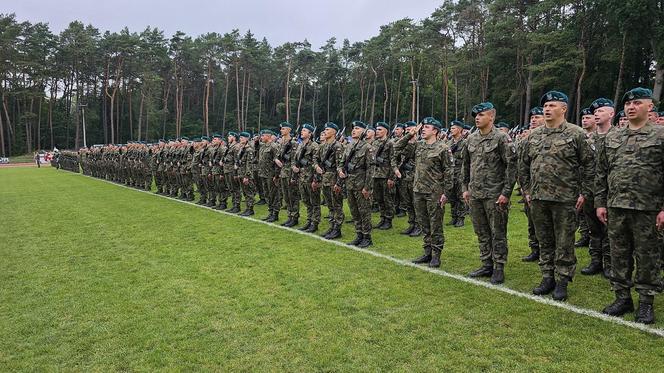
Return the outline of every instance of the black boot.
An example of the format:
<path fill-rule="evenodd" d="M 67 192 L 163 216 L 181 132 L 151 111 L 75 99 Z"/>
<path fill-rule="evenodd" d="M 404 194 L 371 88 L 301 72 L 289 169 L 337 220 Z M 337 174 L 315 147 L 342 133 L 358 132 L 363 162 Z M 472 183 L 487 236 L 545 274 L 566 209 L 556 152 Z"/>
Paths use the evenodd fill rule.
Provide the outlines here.
<path fill-rule="evenodd" d="M 635 318 L 635 322 L 646 324 L 653 324 L 655 320 L 654 315 L 654 309 L 653 304 L 649 302 L 645 302 L 641 300 L 639 303 L 639 306 L 636 312 Z"/>
<path fill-rule="evenodd" d="M 328 230 L 324 232 L 321 236 L 324 238 L 328 239 L 328 237 L 333 230 L 335 229 L 335 225 L 331 223 Z"/>
<path fill-rule="evenodd" d="M 462 217 L 460 218 L 458 218 L 456 224 L 453 226 L 457 228 L 462 227 L 465 225 L 464 220 L 464 218 Z"/>
<path fill-rule="evenodd" d="M 265 199 L 264 198 L 260 198 L 256 203 L 256 205 L 265 205 L 267 203 Z"/>
<path fill-rule="evenodd" d="M 326 238 L 331 240 L 334 239 L 340 238 L 342 236 L 341 229 L 341 225 L 335 225 L 335 227 L 334 229 Z"/>
<path fill-rule="evenodd" d="M 457 222 L 457 218 L 455 217 L 454 217 L 446 224 L 449 226 L 455 226 Z"/>
<path fill-rule="evenodd" d="M 205 205 L 207 202 L 207 200 L 205 196 L 201 195 L 201 196 L 198 202 L 196 203 L 200 205 Z"/>
<path fill-rule="evenodd" d="M 439 268 L 441 264 L 440 260 L 441 252 L 440 250 L 434 250 L 432 251 L 431 260 L 428 265 L 431 268 Z"/>
<path fill-rule="evenodd" d="M 377 229 L 385 223 L 385 219 L 381 217 L 380 221 L 375 225 L 372 227 L 375 229 Z"/>
<path fill-rule="evenodd" d="M 357 232 L 354 240 L 348 243 L 350 245 L 356 246 L 360 243 L 362 242 L 364 237 L 362 233 Z"/>
<path fill-rule="evenodd" d="M 299 224 L 299 218 L 292 218 L 291 223 L 288 223 L 290 224 L 286 226 L 288 227 L 293 227 Z"/>
<path fill-rule="evenodd" d="M 429 263 L 432 259 L 432 254 L 431 249 L 429 249 L 427 248 L 422 256 L 419 257 L 412 260 L 412 263 L 418 264 Z"/>
<path fill-rule="evenodd" d="M 371 234 L 364 234 L 363 237 L 362 241 L 358 244 L 357 243 L 357 247 L 364 248 L 371 246 L 373 244 L 371 236 Z"/>
<path fill-rule="evenodd" d="M 491 277 L 490 282 L 495 285 L 504 283 L 504 264 L 500 263 L 496 263 Z"/>
<path fill-rule="evenodd" d="M 592 259 L 588 266 L 581 269 L 581 273 L 584 275 L 595 275 L 603 272 L 602 264 L 601 261 L 596 260 Z"/>
<path fill-rule="evenodd" d="M 392 221 L 389 219 L 385 219 L 383 223 L 378 228 L 378 229 L 383 230 L 388 230 L 392 228 Z"/>
<path fill-rule="evenodd" d="M 239 206 L 235 205 L 232 208 L 226 212 L 232 213 L 236 213 L 240 212 L 240 210 Z"/>
<path fill-rule="evenodd" d="M 569 277 L 565 276 L 561 276 L 559 280 L 557 282 L 551 298 L 557 301 L 564 301 L 566 300 L 568 295 L 567 292 L 567 288 L 568 284 L 571 280 Z"/>
<path fill-rule="evenodd" d="M 254 212 L 252 208 L 247 208 L 244 212 L 239 215 L 242 216 L 250 216 L 254 215 Z"/>
<path fill-rule="evenodd" d="M 411 237 L 417 237 L 421 235 L 422 233 L 422 231 L 420 227 L 419 226 L 415 226 L 415 227 L 411 232 L 409 235 Z"/>
<path fill-rule="evenodd" d="M 556 286 L 555 278 L 551 277 L 543 277 L 541 282 L 538 287 L 534 288 L 532 292 L 533 292 L 534 295 L 543 295 L 548 294 L 552 292 Z"/>
<path fill-rule="evenodd" d="M 627 294 L 616 294 L 616 298 L 613 303 L 605 307 L 602 311 L 602 313 L 613 316 L 621 316 L 629 312 L 634 312 L 634 305 L 631 297 L 628 292 Z"/>
<path fill-rule="evenodd" d="M 589 236 L 581 236 L 581 238 L 577 241 L 574 243 L 574 247 L 586 247 L 589 245 L 590 241 Z"/>
<path fill-rule="evenodd" d="M 400 232 L 400 234 L 407 235 L 409 235 L 415 228 L 416 227 L 412 224 L 411 223 L 404 231 Z"/>
<path fill-rule="evenodd" d="M 535 262 L 539 260 L 540 253 L 539 248 L 540 247 L 535 247 L 530 249 L 532 250 L 530 254 L 522 258 L 522 261 L 525 262 Z"/>
<path fill-rule="evenodd" d="M 264 221 L 268 221 L 272 216 L 272 212 L 269 212 L 268 216 L 265 217 L 260 220 Z"/>
<path fill-rule="evenodd" d="M 307 230 L 306 231 L 306 232 L 311 233 L 313 233 L 317 231 L 318 229 L 318 223 L 311 223 L 311 224 Z"/>
<path fill-rule="evenodd" d="M 272 213 L 270 217 L 265 221 L 268 222 L 273 222 L 278 221 L 279 218 L 277 213 Z"/>
<path fill-rule="evenodd" d="M 482 266 L 476 270 L 469 273 L 468 276 L 473 278 L 480 277 L 488 277 L 492 276 L 493 272 L 493 263 L 491 262 L 484 262 Z"/>
<path fill-rule="evenodd" d="M 298 229 L 301 231 L 307 231 L 311 226 L 312 222 L 308 220 L 306 224 L 302 227 Z"/>

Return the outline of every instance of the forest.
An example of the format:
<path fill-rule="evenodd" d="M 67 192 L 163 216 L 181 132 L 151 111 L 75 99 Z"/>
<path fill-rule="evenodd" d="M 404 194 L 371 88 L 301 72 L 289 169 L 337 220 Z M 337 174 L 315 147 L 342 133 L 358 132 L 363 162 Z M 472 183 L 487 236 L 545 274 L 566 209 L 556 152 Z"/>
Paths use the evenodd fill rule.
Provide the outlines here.
<path fill-rule="evenodd" d="M 470 111 L 474 104 L 489 100 L 497 107 L 498 119 L 515 126 L 527 122 L 529 108 L 538 105 L 539 96 L 553 88 L 569 94 L 568 122 L 579 123 L 579 111 L 599 96 L 618 101 L 624 91 L 637 85 L 651 88 L 658 99 L 662 96 L 664 73 L 664 0 L 444 0 L 430 16 L 421 20 L 405 18 L 381 26 L 370 39 L 359 42 L 336 39 L 333 34 L 321 48 L 311 46 L 303 29 L 303 39 L 273 46 L 263 37 L 248 30 L 216 30 L 202 35 L 168 34 L 147 24 L 145 30 L 102 30 L 75 20 L 59 33 L 52 32 L 48 24 L 22 21 L 14 14 L 0 14 L 0 157 L 24 154 L 39 149 L 77 149 L 85 145 L 134 141 L 155 141 L 160 138 L 209 135 L 216 132 L 273 128 L 283 121 L 320 125 L 330 120 L 344 127 L 355 119 L 371 123 L 382 120 L 392 124 L 432 116 L 448 124 L 453 118 L 471 122 Z"/>

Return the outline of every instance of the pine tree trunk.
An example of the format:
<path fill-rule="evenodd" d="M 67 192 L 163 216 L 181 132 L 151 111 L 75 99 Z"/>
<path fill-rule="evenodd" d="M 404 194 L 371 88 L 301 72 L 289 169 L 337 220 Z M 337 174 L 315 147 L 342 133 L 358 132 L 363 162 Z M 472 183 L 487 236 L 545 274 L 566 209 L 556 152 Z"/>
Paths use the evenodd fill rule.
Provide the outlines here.
<path fill-rule="evenodd" d="M 616 81 L 616 87 L 614 95 L 614 103 L 617 103 L 622 89 L 622 85 L 624 70 L 625 55 L 626 45 L 626 41 L 627 33 L 623 33 L 621 48 L 621 54 L 619 68 L 618 77 Z"/>
<path fill-rule="evenodd" d="M 145 97 L 142 91 L 141 92 L 141 97 L 139 106 L 138 121 L 138 128 L 137 132 L 138 132 L 137 140 L 141 142 L 142 134 L 142 121 L 143 115 L 144 101 L 144 97 Z M 130 107 L 131 109 L 131 105 L 130 103 Z M 130 117 L 131 119 L 131 115 L 130 113 Z"/>
<path fill-rule="evenodd" d="M 224 103 L 223 107 L 222 128 L 222 133 L 225 134 L 226 130 L 226 123 L 227 107 L 228 97 L 229 79 L 229 75 L 228 71 L 226 71 L 225 78 L 225 82 Z"/>
<path fill-rule="evenodd" d="M 128 113 L 129 119 L 129 139 L 133 140 L 133 119 L 132 90 L 128 90 L 128 94 L 129 114 Z M 139 129 L 141 125 L 141 122 L 140 115 L 141 111 L 139 107 Z M 140 128 L 138 132 L 138 136 L 137 140 L 140 141 Z"/>
<path fill-rule="evenodd" d="M 300 122 L 300 119 L 301 107 L 304 94 L 304 82 L 301 82 L 300 85 L 300 91 L 298 103 L 297 114 L 296 126 L 299 126 Z"/>

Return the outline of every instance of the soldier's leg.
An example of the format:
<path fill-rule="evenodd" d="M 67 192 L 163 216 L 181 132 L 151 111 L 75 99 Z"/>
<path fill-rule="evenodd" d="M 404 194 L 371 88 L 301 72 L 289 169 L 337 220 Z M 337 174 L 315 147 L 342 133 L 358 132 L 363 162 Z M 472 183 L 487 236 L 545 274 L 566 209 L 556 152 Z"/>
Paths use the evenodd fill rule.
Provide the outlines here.
<path fill-rule="evenodd" d="M 595 209 L 591 202 L 583 205 L 583 213 L 588 226 L 589 234 L 589 247 L 590 261 L 589 265 L 581 270 L 581 273 L 585 275 L 593 275 L 602 272 L 603 266 L 603 239 L 604 225 L 599 220 L 596 215 Z"/>
<path fill-rule="evenodd" d="M 335 193 L 332 186 L 331 188 L 330 199 L 334 205 L 333 210 L 330 215 L 331 217 L 331 221 L 340 229 L 345 220 L 345 216 L 343 208 L 343 193 L 339 192 L 340 193 Z"/>
<path fill-rule="evenodd" d="M 305 227 L 309 227 L 311 223 L 312 211 L 311 201 L 311 197 L 309 193 L 310 189 L 307 189 L 307 182 L 298 182 L 298 187 L 302 203 L 305 205 L 306 209 L 307 217 L 307 221 Z"/>
<path fill-rule="evenodd" d="M 437 198 L 431 198 L 426 201 L 429 214 L 428 218 L 430 222 L 429 224 L 430 228 L 430 244 L 432 252 L 432 258 L 429 264 L 429 267 L 440 267 L 440 257 L 444 245 L 443 222 L 444 209 L 440 205 Z"/>
<path fill-rule="evenodd" d="M 575 255 L 574 243 L 575 239 L 576 223 L 576 210 L 574 204 L 566 203 L 554 203 L 551 208 L 554 227 L 554 232 L 556 244 L 555 257 L 555 273 L 560 280 L 563 276 L 570 280 L 574 277 L 577 259 Z"/>
<path fill-rule="evenodd" d="M 539 265 L 543 277 L 548 278 L 554 278 L 555 265 L 554 263 L 556 242 L 554 235 L 554 224 L 549 202 L 534 200 L 531 203 L 530 214 L 533 220 L 534 226 L 540 247 L 540 256 Z"/>
<path fill-rule="evenodd" d="M 315 191 L 309 183 L 308 187 L 310 191 L 312 210 L 311 218 L 313 223 L 317 226 L 320 224 L 321 218 L 321 196 L 320 185 Z"/>
<path fill-rule="evenodd" d="M 228 191 L 223 174 L 216 174 L 215 177 L 215 186 L 217 190 L 219 197 L 219 202 L 218 209 L 223 210 L 227 209 Z"/>
<path fill-rule="evenodd" d="M 660 255 L 661 257 L 661 241 L 656 226 L 656 221 L 657 211 L 635 211 L 630 211 L 631 218 L 629 224 L 634 242 L 635 277 L 634 279 L 635 289 L 639 294 L 640 300 L 640 304 L 646 303 L 651 305 L 656 294 L 661 291 L 662 284 Z"/>
<path fill-rule="evenodd" d="M 484 210 L 486 211 L 489 221 L 489 225 L 491 232 L 491 238 L 492 242 L 491 247 L 492 251 L 491 256 L 494 263 L 494 268 L 498 267 L 502 268 L 507 261 L 508 253 L 507 234 L 507 230 L 509 211 L 508 207 L 499 207 L 492 198 L 483 200 Z"/>
<path fill-rule="evenodd" d="M 414 229 L 419 230 L 419 225 L 417 221 L 415 209 L 413 192 L 412 181 L 402 180 L 401 185 L 399 192 L 401 196 L 402 206 L 406 211 L 408 217 L 408 221 L 409 227 L 401 233 L 404 234 L 411 234 Z"/>
<path fill-rule="evenodd" d="M 586 219 L 585 215 L 582 211 L 578 212 L 576 216 L 578 225 L 578 229 L 580 233 L 580 239 L 575 242 L 575 247 L 581 247 L 588 246 L 590 242 L 590 234 L 589 225 Z"/>
<path fill-rule="evenodd" d="M 629 225 L 630 216 L 625 209 L 608 208 L 608 235 L 609 239 L 612 268 L 610 278 L 612 287 L 618 296 L 623 295 L 628 295 L 633 286 L 632 275 L 633 267 L 634 243 L 631 236 L 632 232 Z"/>
<path fill-rule="evenodd" d="M 246 211 L 242 214 L 249 215 L 253 215 L 254 211 L 253 210 L 255 202 L 255 197 L 256 191 L 254 182 L 250 177 L 246 185 L 242 180 L 241 183 L 242 192 L 245 199 Z"/>
<path fill-rule="evenodd" d="M 470 201 L 472 221 L 473 228 L 478 240 L 480 255 L 480 259 L 482 263 L 481 267 L 469 273 L 469 277 L 477 277 L 490 276 L 493 272 L 494 263 L 492 256 L 493 249 L 492 246 L 492 236 L 490 216 L 490 212 L 486 210 L 487 207 L 482 199 L 471 199 Z"/>
<path fill-rule="evenodd" d="M 217 190 L 215 187 L 215 182 L 214 177 L 215 176 L 210 173 L 209 172 L 205 177 L 206 182 L 205 184 L 207 191 L 208 197 L 208 201 L 207 206 L 212 207 L 216 206 L 217 200 Z"/>
<path fill-rule="evenodd" d="M 419 226 L 423 233 L 423 256 L 414 260 L 415 263 L 426 263 L 430 262 L 432 253 L 431 228 L 431 220 L 429 217 L 429 206 L 428 202 L 430 198 L 427 194 L 421 193 L 414 193 L 414 206 Z"/>
<path fill-rule="evenodd" d="M 365 238 L 371 239 L 372 223 L 371 225 L 372 203 L 372 197 L 365 198 L 360 189 L 359 191 L 355 191 L 358 204 L 358 208 L 360 220 L 360 229 Z"/>

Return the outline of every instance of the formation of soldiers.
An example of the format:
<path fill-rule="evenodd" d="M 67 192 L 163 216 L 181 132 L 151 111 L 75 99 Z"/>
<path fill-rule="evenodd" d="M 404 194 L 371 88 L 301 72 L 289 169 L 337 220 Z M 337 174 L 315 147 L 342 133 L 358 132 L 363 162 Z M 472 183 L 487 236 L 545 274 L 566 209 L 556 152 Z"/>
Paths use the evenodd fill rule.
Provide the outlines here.
<path fill-rule="evenodd" d="M 51 161 L 51 165 L 56 167 L 56 168 L 78 173 L 80 172 L 80 157 L 78 152 L 69 150 L 63 150 L 55 153 Z"/>
<path fill-rule="evenodd" d="M 469 214 L 479 243 L 479 268 L 468 275 L 472 277 L 490 277 L 491 284 L 503 284 L 508 256 L 507 225 L 513 190 L 522 196 L 528 223 L 530 254 L 521 260 L 539 263 L 542 279 L 532 292 L 537 295 L 551 294 L 554 300 L 565 301 L 576 270 L 575 234 L 580 222 L 585 222 L 589 232 L 591 263 L 580 271 L 586 275 L 603 274 L 610 282 L 617 298 L 602 311 L 615 317 L 635 310 L 630 291 L 633 286 L 639 295 L 636 322 L 654 323 L 653 296 L 662 289 L 664 205 L 664 117 L 655 112 L 651 90 L 638 87 L 625 93 L 621 103 L 625 110 L 616 114 L 613 101 L 599 97 L 583 112 L 583 127 L 566 122 L 568 98 L 563 92 L 550 91 L 541 98 L 539 107 L 532 108 L 529 124 L 510 129 L 504 122 L 495 123 L 497 114 L 492 102 L 484 102 L 472 107 L 473 128 L 456 119 L 446 126 L 434 118 L 394 125 L 353 121 L 349 139 L 335 123 L 326 123 L 320 131 L 308 123 L 295 130 L 289 122 L 280 123 L 278 130 L 264 129 L 256 136 L 243 132 L 190 139 L 184 137 L 152 144 L 138 143 L 95 147 L 78 152 L 84 174 L 148 190 L 155 181 L 156 193 L 192 201 L 195 189 L 200 195 L 197 203 L 244 216 L 254 215 L 254 204 L 267 204 L 268 211 L 265 221 L 276 222 L 284 209 L 288 217 L 281 225 L 312 233 L 319 231 L 322 204 L 329 209 L 329 229 L 321 235 L 328 239 L 341 238 L 344 221 L 343 200 L 347 200 L 356 237 L 349 244 L 364 248 L 372 245 L 372 230 L 391 230 L 394 217 L 407 215 L 409 226 L 401 234 L 423 238 L 423 254 L 412 262 L 439 268 L 444 244 L 443 222 L 444 204 L 451 203 L 451 227 L 461 227 Z M 379 224 L 371 225 L 372 210 L 380 214 Z M 300 204 L 305 206 L 307 220 L 300 218 Z"/>

